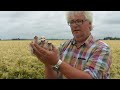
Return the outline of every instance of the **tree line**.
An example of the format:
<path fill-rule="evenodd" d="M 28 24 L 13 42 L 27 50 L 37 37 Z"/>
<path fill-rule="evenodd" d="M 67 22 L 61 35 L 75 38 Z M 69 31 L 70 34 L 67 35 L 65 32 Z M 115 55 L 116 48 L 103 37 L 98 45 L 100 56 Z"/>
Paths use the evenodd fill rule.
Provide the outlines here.
<path fill-rule="evenodd" d="M 120 38 L 116 37 L 106 37 L 102 40 L 120 40 Z"/>
<path fill-rule="evenodd" d="M 102 39 L 99 40 L 120 40 L 120 38 L 116 37 L 106 37 Z M 33 40 L 31 39 L 22 39 L 18 38 L 14 38 L 12 39 L 5 39 L 8 40 Z M 69 40 L 67 39 L 46 39 L 49 40 Z M 2 40 L 1 38 L 0 40 Z"/>

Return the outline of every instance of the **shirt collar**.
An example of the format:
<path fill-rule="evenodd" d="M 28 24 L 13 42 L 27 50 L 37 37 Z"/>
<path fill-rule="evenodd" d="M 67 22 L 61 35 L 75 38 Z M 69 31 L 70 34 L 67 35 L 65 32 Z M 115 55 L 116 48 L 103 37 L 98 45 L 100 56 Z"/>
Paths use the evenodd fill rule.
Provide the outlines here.
<path fill-rule="evenodd" d="M 91 34 L 82 45 L 87 45 L 88 46 L 94 43 L 95 41 L 95 40 Z M 75 45 L 76 43 L 76 42 L 73 38 L 72 40 L 72 45 Z"/>
<path fill-rule="evenodd" d="M 85 43 L 88 47 L 90 45 L 91 47 L 91 43 L 92 44 L 96 41 L 92 35 L 90 35 L 85 42 Z"/>

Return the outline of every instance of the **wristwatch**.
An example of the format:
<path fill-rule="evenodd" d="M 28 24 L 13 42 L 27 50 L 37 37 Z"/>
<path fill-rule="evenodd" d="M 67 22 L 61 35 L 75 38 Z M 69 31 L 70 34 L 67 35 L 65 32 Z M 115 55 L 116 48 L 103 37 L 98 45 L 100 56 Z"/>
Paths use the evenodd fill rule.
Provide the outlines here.
<path fill-rule="evenodd" d="M 54 71 L 59 71 L 59 68 L 62 62 L 62 60 L 60 58 L 57 63 L 57 64 L 52 67 Z"/>

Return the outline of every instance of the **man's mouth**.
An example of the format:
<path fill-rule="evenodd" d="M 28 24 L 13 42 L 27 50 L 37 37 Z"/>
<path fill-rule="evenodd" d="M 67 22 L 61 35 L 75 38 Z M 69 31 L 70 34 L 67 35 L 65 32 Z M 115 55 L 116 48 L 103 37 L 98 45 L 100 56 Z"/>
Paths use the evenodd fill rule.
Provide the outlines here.
<path fill-rule="evenodd" d="M 74 32 L 81 31 L 79 30 L 74 30 Z"/>

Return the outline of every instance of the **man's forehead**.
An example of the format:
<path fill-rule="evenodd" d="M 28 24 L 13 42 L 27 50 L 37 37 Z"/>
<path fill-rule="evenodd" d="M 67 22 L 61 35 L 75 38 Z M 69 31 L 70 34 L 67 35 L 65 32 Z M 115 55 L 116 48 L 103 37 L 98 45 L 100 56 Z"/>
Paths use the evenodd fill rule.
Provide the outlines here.
<path fill-rule="evenodd" d="M 85 18 L 84 14 L 72 14 L 69 16 L 69 20 L 78 19 L 85 19 Z"/>

